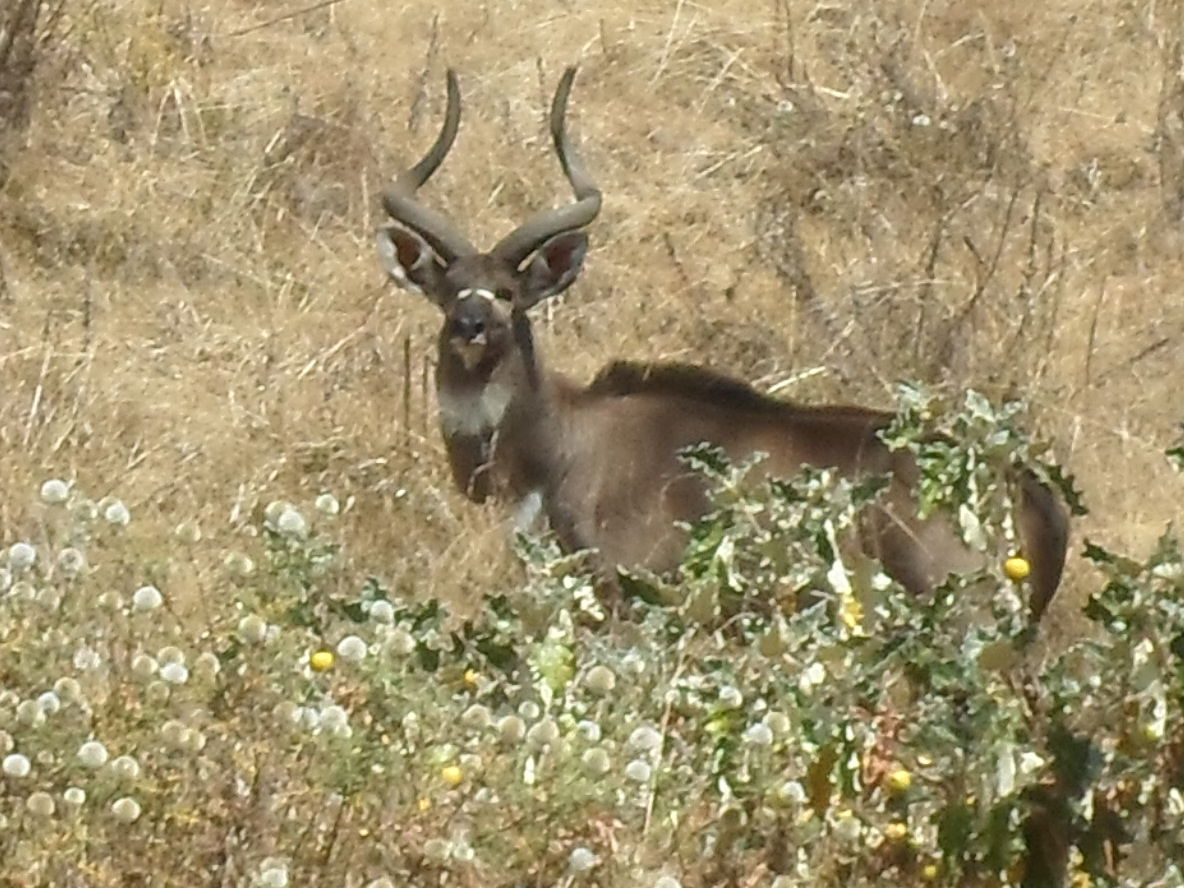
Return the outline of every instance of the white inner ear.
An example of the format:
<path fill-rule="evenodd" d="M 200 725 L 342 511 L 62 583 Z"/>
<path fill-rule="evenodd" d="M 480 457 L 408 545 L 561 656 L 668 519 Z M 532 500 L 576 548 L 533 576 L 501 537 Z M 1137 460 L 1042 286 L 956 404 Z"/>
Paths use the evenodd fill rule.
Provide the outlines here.
<path fill-rule="evenodd" d="M 399 260 L 397 250 L 392 239 L 386 229 L 379 229 L 376 235 L 376 244 L 380 259 L 389 276 L 393 280 L 401 287 L 417 293 L 423 293 L 422 289 L 409 278 L 405 269 Z"/>

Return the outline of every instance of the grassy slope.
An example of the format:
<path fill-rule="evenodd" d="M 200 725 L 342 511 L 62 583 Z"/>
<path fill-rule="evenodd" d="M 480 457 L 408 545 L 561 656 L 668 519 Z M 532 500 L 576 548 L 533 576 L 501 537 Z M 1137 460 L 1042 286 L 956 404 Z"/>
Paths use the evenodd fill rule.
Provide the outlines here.
<path fill-rule="evenodd" d="M 884 3 L 875 11 L 778 3 L 448 3 L 433 24 L 436 4 L 351 1 L 268 24 L 291 8 L 277 3 L 110 0 L 79 5 L 40 71 L 37 111 L 24 141 L 9 140 L 0 206 L 0 257 L 7 281 L 0 321 L 0 541 L 24 533 L 28 496 L 46 476 L 76 477 L 90 493 L 116 492 L 131 503 L 147 546 L 189 517 L 215 537 L 232 534 L 241 514 L 279 496 L 305 502 L 322 489 L 353 500 L 344 534 L 356 561 L 420 592 L 465 600 L 512 577 L 495 512 L 474 509 L 449 488 L 424 379 L 437 319 L 428 304 L 385 285 L 371 249 L 377 188 L 430 141 L 442 110 L 443 67 L 461 70 L 466 107 L 461 140 L 427 193 L 486 244 L 538 205 L 567 199 L 541 125 L 548 94 L 564 64 L 580 61 L 573 124 L 607 195 L 588 270 L 541 336 L 556 365 L 583 377 L 612 356 L 694 359 L 773 384 L 807 373 L 781 390 L 790 397 L 887 404 L 896 378 L 1028 395 L 1034 426 L 1053 438 L 1095 510 L 1077 531 L 1141 551 L 1179 510 L 1180 485 L 1160 456 L 1179 422 L 1184 314 L 1179 201 L 1184 160 L 1174 12 L 1157 3 Z"/>

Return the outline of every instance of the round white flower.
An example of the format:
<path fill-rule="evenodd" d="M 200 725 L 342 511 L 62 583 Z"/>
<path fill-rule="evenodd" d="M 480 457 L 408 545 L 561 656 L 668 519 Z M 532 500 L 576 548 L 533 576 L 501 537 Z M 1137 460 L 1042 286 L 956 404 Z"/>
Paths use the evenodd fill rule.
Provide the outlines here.
<path fill-rule="evenodd" d="M 667 875 L 663 875 L 654 882 L 653 888 L 682 888 L 681 882 L 675 877 Z"/>
<path fill-rule="evenodd" d="M 133 595 L 132 602 L 133 610 L 137 612 L 145 612 L 153 610 L 161 606 L 163 602 L 163 598 L 159 590 L 154 585 L 146 585 L 137 589 Z"/>
<path fill-rule="evenodd" d="M 208 678 L 215 676 L 221 671 L 221 663 L 217 656 L 212 652 L 204 651 L 196 658 L 195 667 L 199 675 Z"/>
<path fill-rule="evenodd" d="M 373 601 L 369 611 L 370 618 L 376 622 L 384 624 L 389 624 L 393 623 L 395 615 L 395 610 L 393 605 L 389 601 L 380 599 Z"/>
<path fill-rule="evenodd" d="M 485 705 L 478 703 L 474 703 L 465 710 L 461 717 L 463 722 L 470 727 L 481 729 L 488 727 L 492 722 L 492 717 L 489 709 Z"/>
<path fill-rule="evenodd" d="M 75 576 L 83 572 L 86 567 L 86 560 L 85 556 L 78 548 L 68 547 L 62 550 L 58 555 L 57 563 L 60 570 L 65 574 L 69 576 Z"/>
<path fill-rule="evenodd" d="M 73 517 L 80 523 L 91 523 L 99 516 L 99 507 L 94 501 L 84 498 L 80 498 L 75 500 L 70 506 Z"/>
<path fill-rule="evenodd" d="M 141 680 L 146 680 L 154 677 L 157 673 L 159 666 L 155 658 L 145 653 L 138 653 L 133 658 L 131 664 L 131 670 L 134 676 Z"/>
<path fill-rule="evenodd" d="M 39 817 L 47 818 L 52 816 L 56 807 L 52 797 L 47 792 L 41 791 L 35 791 L 29 795 L 26 801 L 26 808 L 32 814 Z"/>
<path fill-rule="evenodd" d="M 405 628 L 397 627 L 386 636 L 385 645 L 389 650 L 401 656 L 408 656 L 415 652 L 417 647 L 417 643 L 414 637 Z"/>
<path fill-rule="evenodd" d="M 770 711 L 765 716 L 763 721 L 775 735 L 787 735 L 791 729 L 792 725 L 791 721 L 785 713 L 778 711 Z"/>
<path fill-rule="evenodd" d="M 320 725 L 321 716 L 319 711 L 309 706 L 300 706 L 298 721 L 299 726 L 311 732 L 317 730 Z"/>
<path fill-rule="evenodd" d="M 862 823 L 847 809 L 836 814 L 832 829 L 834 834 L 841 840 L 848 843 L 855 843 L 859 838 L 862 831 Z"/>
<path fill-rule="evenodd" d="M 175 662 L 171 662 L 166 664 L 161 668 L 160 673 L 161 678 L 168 683 L 178 685 L 187 682 L 189 675 L 188 669 L 181 663 Z"/>
<path fill-rule="evenodd" d="M 21 778 L 28 776 L 31 770 L 31 764 L 29 760 L 25 755 L 18 753 L 13 753 L 6 756 L 0 764 L 0 768 L 6 776 Z"/>
<path fill-rule="evenodd" d="M 720 688 L 719 695 L 719 701 L 722 706 L 727 709 L 737 709 L 743 704 L 743 696 L 740 690 L 733 686 L 725 686 Z"/>
<path fill-rule="evenodd" d="M 238 625 L 238 633 L 241 639 L 249 643 L 258 643 L 265 640 L 267 633 L 267 624 L 265 620 L 257 615 L 251 614 L 242 618 Z"/>
<path fill-rule="evenodd" d="M 806 802 L 808 797 L 802 784 L 796 780 L 788 780 L 778 790 L 778 795 L 785 801 L 794 804 L 802 804 Z"/>
<path fill-rule="evenodd" d="M 602 697 L 612 692 L 615 687 L 616 679 L 615 673 L 608 667 L 603 665 L 596 665 L 589 670 L 585 679 L 585 686 L 592 692 Z"/>
<path fill-rule="evenodd" d="M 123 780 L 134 780 L 140 775 L 141 769 L 136 759 L 129 755 L 123 755 L 118 757 L 111 762 L 110 769 L 116 776 Z"/>
<path fill-rule="evenodd" d="M 498 720 L 497 731 L 503 742 L 512 745 L 522 742 L 527 729 L 522 719 L 515 715 L 507 715 Z"/>
<path fill-rule="evenodd" d="M 335 516 L 339 514 L 340 508 L 338 500 L 331 493 L 322 493 L 315 500 L 315 508 L 321 513 L 328 516 Z"/>
<path fill-rule="evenodd" d="M 305 537 L 308 532 L 308 525 L 306 520 L 300 512 L 290 506 L 281 512 L 275 522 L 276 529 L 284 535 L 292 537 Z"/>
<path fill-rule="evenodd" d="M 273 864 L 259 873 L 258 884 L 263 888 L 286 888 L 289 883 L 289 876 L 287 868 L 282 865 L 277 865 Z"/>
<path fill-rule="evenodd" d="M 162 664 L 177 663 L 183 664 L 185 660 L 184 652 L 178 647 L 174 645 L 167 645 L 159 649 L 157 656 L 158 661 Z"/>
<path fill-rule="evenodd" d="M 37 700 L 37 704 L 46 715 L 53 715 L 60 711 L 62 707 L 62 703 L 57 694 L 51 691 L 47 691 L 38 696 Z"/>
<path fill-rule="evenodd" d="M 130 522 L 130 512 L 124 503 L 118 500 L 114 500 L 106 505 L 103 511 L 103 517 L 110 524 L 122 527 L 127 526 Z"/>
<path fill-rule="evenodd" d="M 651 751 L 657 749 L 661 746 L 662 740 L 661 734 L 656 730 L 649 726 L 643 726 L 634 730 L 631 734 L 628 741 L 629 745 L 636 749 L 644 751 Z"/>
<path fill-rule="evenodd" d="M 743 739 L 750 744 L 758 746 L 768 746 L 772 744 L 774 738 L 772 729 L 766 723 L 757 723 L 748 727 L 743 735 Z"/>
<path fill-rule="evenodd" d="M 79 749 L 77 755 L 80 762 L 85 766 L 92 769 L 96 769 L 103 766 L 108 760 L 109 755 L 105 746 L 100 741 L 87 741 Z"/>
<path fill-rule="evenodd" d="M 174 528 L 174 535 L 177 540 L 183 544 L 188 545 L 193 545 L 200 541 L 202 537 L 202 533 L 200 527 L 196 522 L 187 520 L 180 523 Z"/>
<path fill-rule="evenodd" d="M 242 553 L 236 552 L 231 552 L 226 555 L 223 560 L 223 567 L 231 574 L 237 577 L 242 578 L 248 577 L 254 573 L 255 567 L 254 561 L 248 556 Z"/>
<path fill-rule="evenodd" d="M 538 747 L 554 744 L 559 738 L 559 727 L 552 718 L 545 718 L 533 725 L 527 732 L 526 739 L 531 746 Z"/>
<path fill-rule="evenodd" d="M 596 747 L 586 750 L 581 757 L 581 765 L 590 776 L 599 777 L 608 773 L 612 768 L 611 758 L 604 749 Z"/>
<path fill-rule="evenodd" d="M 116 819 L 123 823 L 132 823 L 139 819 L 142 812 L 140 804 L 134 799 L 130 797 L 121 797 L 113 802 L 111 806 L 111 810 Z"/>
<path fill-rule="evenodd" d="M 596 743 L 600 741 L 602 734 L 600 725 L 594 721 L 585 719 L 578 722 L 576 726 L 577 733 L 586 741 L 590 743 Z"/>
<path fill-rule="evenodd" d="M 568 862 L 569 870 L 574 873 L 582 873 L 590 870 L 596 866 L 599 862 L 598 856 L 592 851 L 585 847 L 582 846 L 574 848 L 570 853 Z"/>
<path fill-rule="evenodd" d="M 541 714 L 541 708 L 535 701 L 528 700 L 522 702 L 518 708 L 518 712 L 521 717 L 529 721 L 537 720 Z"/>
<path fill-rule="evenodd" d="M 189 729 L 181 722 L 175 719 L 171 719 L 164 722 L 160 728 L 160 732 L 162 739 L 166 745 L 175 748 L 180 748 L 185 745 L 186 737 L 186 733 Z"/>
<path fill-rule="evenodd" d="M 85 645 L 77 649 L 72 659 L 73 666 L 80 671 L 91 671 L 99 668 L 102 664 L 102 658 L 98 651 Z"/>
<path fill-rule="evenodd" d="M 86 792 L 81 788 L 76 786 L 72 786 L 63 791 L 63 799 L 66 804 L 76 808 L 82 806 L 86 800 Z"/>
<path fill-rule="evenodd" d="M 19 703 L 16 708 L 16 717 L 18 722 L 23 725 L 31 727 L 37 727 L 44 724 L 46 720 L 46 716 L 45 712 L 35 700 L 24 700 Z"/>
<path fill-rule="evenodd" d="M 46 481 L 41 485 L 40 492 L 41 500 L 45 503 L 51 505 L 57 505 L 65 502 L 69 495 L 69 486 L 64 480 L 54 478 Z"/>
<path fill-rule="evenodd" d="M 54 684 L 54 690 L 61 700 L 67 703 L 72 703 L 79 702 L 82 698 L 82 691 L 80 683 L 72 677 L 67 676 L 58 679 Z"/>
<path fill-rule="evenodd" d="M 339 705 L 331 704 L 322 708 L 320 715 L 320 721 L 323 726 L 330 730 L 334 730 L 340 726 L 345 726 L 348 722 L 348 714 L 344 708 Z"/>
<path fill-rule="evenodd" d="M 365 657 L 367 652 L 367 645 L 361 638 L 355 635 L 348 635 L 340 640 L 336 648 L 337 653 L 340 658 L 348 662 L 355 663 L 362 661 Z"/>
<path fill-rule="evenodd" d="M 650 780 L 652 773 L 652 768 L 649 763 L 639 759 L 635 759 L 627 764 L 625 770 L 625 776 L 632 781 L 639 783 L 644 783 Z"/>
<path fill-rule="evenodd" d="M 826 678 L 826 670 L 822 663 L 814 662 L 800 675 L 798 683 L 801 690 L 808 693 L 815 687 L 821 684 Z"/>
<path fill-rule="evenodd" d="M 395 883 L 387 877 L 382 877 L 369 882 L 364 888 L 395 888 Z"/>
<path fill-rule="evenodd" d="M 31 545 L 24 542 L 16 542 L 8 549 L 8 561 L 11 568 L 16 571 L 21 571 L 33 565 L 36 560 L 36 549 Z"/>
<path fill-rule="evenodd" d="M 431 838 L 424 842 L 422 848 L 424 855 L 430 859 L 438 862 L 446 860 L 449 856 L 451 851 L 451 847 L 449 842 L 443 839 L 437 838 Z"/>

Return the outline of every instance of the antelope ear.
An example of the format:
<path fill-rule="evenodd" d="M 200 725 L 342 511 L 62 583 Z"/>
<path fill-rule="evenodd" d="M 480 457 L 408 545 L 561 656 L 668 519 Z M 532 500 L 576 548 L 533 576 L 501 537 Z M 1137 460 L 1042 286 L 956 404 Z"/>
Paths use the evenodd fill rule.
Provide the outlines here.
<path fill-rule="evenodd" d="M 519 306 L 524 311 L 542 300 L 561 293 L 573 283 L 581 270 L 588 247 L 588 238 L 583 231 L 572 231 L 559 234 L 549 239 L 537 250 L 533 259 L 523 272 L 523 283 Z"/>
<path fill-rule="evenodd" d="M 424 239 L 414 232 L 395 226 L 385 226 L 377 230 L 376 244 L 380 258 L 390 277 L 403 288 L 419 291 L 437 305 L 441 305 L 444 298 L 444 276 L 446 269 L 444 264 Z"/>

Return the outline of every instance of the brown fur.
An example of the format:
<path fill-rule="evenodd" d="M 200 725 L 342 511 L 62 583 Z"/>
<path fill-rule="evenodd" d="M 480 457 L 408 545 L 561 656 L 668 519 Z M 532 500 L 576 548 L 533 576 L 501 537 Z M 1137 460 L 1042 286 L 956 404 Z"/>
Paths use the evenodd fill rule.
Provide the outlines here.
<path fill-rule="evenodd" d="M 918 469 L 908 452 L 891 452 L 877 435 L 892 415 L 856 407 L 805 407 L 765 396 L 743 382 L 691 365 L 618 362 L 606 366 L 588 386 L 580 386 L 540 365 L 526 312 L 535 304 L 566 289 L 579 274 L 588 242 L 582 230 L 599 210 L 600 193 L 569 143 L 563 123 L 573 70 L 568 69 L 552 103 L 551 130 L 559 159 L 578 199 L 574 205 L 535 216 L 488 253 L 477 253 L 444 217 L 419 205 L 412 195 L 448 153 L 460 114 L 459 93 L 451 74 L 449 107 L 444 128 L 427 157 L 400 178 L 386 200 L 396 224 L 379 231 L 378 249 L 393 280 L 425 293 L 443 312 L 437 378 L 442 427 L 454 480 L 470 498 L 522 501 L 538 494 L 549 521 L 566 550 L 594 549 L 606 575 L 618 564 L 664 572 L 679 564 L 686 536 L 676 525 L 703 515 L 710 503 L 705 481 L 679 459 L 679 450 L 704 441 L 718 446 L 736 461 L 759 452 L 767 454 L 761 472 L 788 477 L 805 465 L 833 468 L 843 475 L 884 474 L 892 478 L 888 489 L 863 523 L 860 543 L 912 592 L 927 592 L 952 572 L 974 569 L 983 560 L 964 545 L 946 520 L 919 520 L 911 493 Z M 1031 615 L 1038 620 L 1056 590 L 1065 558 L 1067 527 L 1065 511 L 1048 490 L 1025 475 L 1017 520 L 1025 554 L 1033 565 Z"/>

